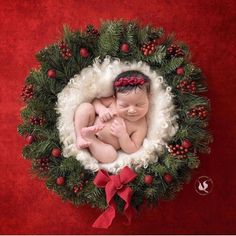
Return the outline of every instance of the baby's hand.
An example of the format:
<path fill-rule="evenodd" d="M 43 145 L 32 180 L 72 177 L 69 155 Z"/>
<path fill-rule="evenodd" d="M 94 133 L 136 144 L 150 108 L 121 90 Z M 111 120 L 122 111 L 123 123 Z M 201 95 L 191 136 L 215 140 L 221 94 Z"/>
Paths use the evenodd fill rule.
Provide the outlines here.
<path fill-rule="evenodd" d="M 99 117 L 102 122 L 104 122 L 108 121 L 113 118 L 114 114 L 115 115 L 117 114 L 115 113 L 109 108 L 106 108 L 99 113 Z"/>
<path fill-rule="evenodd" d="M 111 126 L 111 134 L 119 138 L 122 137 L 122 136 L 127 134 L 126 125 L 124 121 L 125 120 L 120 117 L 117 117 L 113 122 Z"/>

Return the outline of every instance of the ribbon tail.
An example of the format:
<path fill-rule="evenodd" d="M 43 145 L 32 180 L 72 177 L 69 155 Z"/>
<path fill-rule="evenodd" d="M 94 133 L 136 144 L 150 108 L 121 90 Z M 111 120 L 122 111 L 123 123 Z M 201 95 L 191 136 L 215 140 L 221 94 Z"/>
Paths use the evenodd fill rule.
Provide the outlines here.
<path fill-rule="evenodd" d="M 114 219 L 116 214 L 115 203 L 113 203 L 115 202 L 111 203 L 107 210 L 99 216 L 93 224 L 92 227 L 97 228 L 103 228 L 107 229 L 112 223 L 113 219 Z"/>
<path fill-rule="evenodd" d="M 132 195 L 132 193 L 133 193 L 131 188 L 129 187 L 127 187 L 123 189 L 118 192 L 118 194 L 125 202 L 125 204 L 123 212 L 126 217 L 127 217 L 128 223 L 125 225 L 129 225 L 130 224 L 133 217 L 137 214 L 136 209 L 132 207 L 130 203 Z"/>
<path fill-rule="evenodd" d="M 130 207 L 126 207 L 128 208 L 124 210 L 124 214 L 126 217 L 128 221 L 129 222 L 124 222 L 125 225 L 130 225 L 131 222 L 134 217 L 137 213 L 136 209 L 131 206 L 128 206 Z"/>

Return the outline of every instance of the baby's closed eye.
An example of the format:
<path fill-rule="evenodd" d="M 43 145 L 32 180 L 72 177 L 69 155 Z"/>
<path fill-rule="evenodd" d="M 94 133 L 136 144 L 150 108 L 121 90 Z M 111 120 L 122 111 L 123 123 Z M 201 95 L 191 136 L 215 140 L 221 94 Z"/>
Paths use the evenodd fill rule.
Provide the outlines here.
<path fill-rule="evenodd" d="M 135 106 L 140 107 L 140 106 L 144 106 L 146 104 L 144 103 L 137 103 L 139 104 L 135 104 Z M 118 105 L 125 108 L 129 106 L 128 104 L 120 104 Z"/>
<path fill-rule="evenodd" d="M 144 106 L 146 104 L 144 103 L 140 103 L 136 104 L 136 106 Z"/>
<path fill-rule="evenodd" d="M 126 104 L 119 104 L 119 106 L 125 108 L 129 106 Z"/>

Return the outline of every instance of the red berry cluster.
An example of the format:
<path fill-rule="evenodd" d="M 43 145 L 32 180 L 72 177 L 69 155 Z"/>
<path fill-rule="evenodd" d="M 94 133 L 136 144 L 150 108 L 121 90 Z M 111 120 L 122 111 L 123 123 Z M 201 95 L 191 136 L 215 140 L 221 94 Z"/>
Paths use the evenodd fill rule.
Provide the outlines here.
<path fill-rule="evenodd" d="M 142 45 L 140 50 L 142 51 L 143 55 L 148 56 L 152 54 L 155 50 L 158 43 L 158 39 L 155 39 L 151 41 Z"/>
<path fill-rule="evenodd" d="M 82 190 L 84 186 L 84 183 L 80 183 L 79 185 L 75 185 L 73 188 L 73 192 L 76 193 Z M 88 180 L 86 180 L 85 183 L 86 185 L 88 182 Z"/>
<path fill-rule="evenodd" d="M 171 56 L 178 57 L 182 57 L 184 56 L 184 52 L 183 51 L 179 46 L 175 44 L 171 44 L 167 49 L 167 53 Z"/>
<path fill-rule="evenodd" d="M 88 35 L 98 37 L 100 36 L 100 34 L 96 28 L 95 30 L 93 26 L 87 26 L 87 27 L 86 31 Z"/>
<path fill-rule="evenodd" d="M 194 81 L 188 80 L 190 79 L 184 79 L 186 80 L 181 80 L 177 86 L 177 90 L 178 89 L 183 93 L 189 92 L 194 93 L 196 93 L 197 88 L 196 86 L 196 82 Z"/>
<path fill-rule="evenodd" d="M 197 106 L 195 107 L 189 111 L 187 113 L 188 116 L 192 118 L 195 118 L 196 117 L 200 119 L 205 119 L 207 116 L 208 112 L 206 108 L 207 107 L 201 106 Z"/>
<path fill-rule="evenodd" d="M 40 125 L 41 126 L 45 124 L 46 120 L 44 118 L 40 117 L 32 117 L 34 116 L 30 117 L 30 123 L 33 125 Z"/>
<path fill-rule="evenodd" d="M 28 99 L 32 99 L 34 92 L 33 86 L 31 83 L 30 85 L 26 85 L 22 88 L 22 92 L 20 96 L 21 96 L 24 102 L 28 100 Z"/>
<path fill-rule="evenodd" d="M 189 150 L 188 148 L 187 148 L 182 145 L 176 144 L 172 144 L 168 146 L 168 150 L 171 154 L 172 155 L 178 158 L 179 159 L 187 158 L 187 154 Z"/>
<path fill-rule="evenodd" d="M 72 56 L 72 52 L 68 45 L 63 41 L 62 41 L 58 44 L 60 51 L 60 53 L 65 60 L 67 60 Z"/>
<path fill-rule="evenodd" d="M 47 157 L 43 157 L 45 158 L 36 159 L 35 162 L 35 167 L 40 170 L 40 171 L 45 172 L 49 170 L 49 158 Z"/>

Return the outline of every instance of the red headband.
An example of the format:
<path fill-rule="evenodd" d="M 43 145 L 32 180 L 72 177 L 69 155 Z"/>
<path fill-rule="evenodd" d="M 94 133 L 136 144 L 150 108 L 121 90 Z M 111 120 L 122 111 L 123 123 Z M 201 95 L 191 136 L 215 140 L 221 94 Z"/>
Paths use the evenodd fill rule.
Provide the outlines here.
<path fill-rule="evenodd" d="M 142 85 L 146 82 L 145 81 L 143 77 L 140 78 L 132 76 L 130 77 L 123 77 L 119 79 L 119 80 L 114 83 L 114 87 L 120 87 L 130 85 Z"/>

